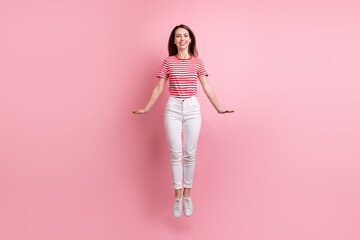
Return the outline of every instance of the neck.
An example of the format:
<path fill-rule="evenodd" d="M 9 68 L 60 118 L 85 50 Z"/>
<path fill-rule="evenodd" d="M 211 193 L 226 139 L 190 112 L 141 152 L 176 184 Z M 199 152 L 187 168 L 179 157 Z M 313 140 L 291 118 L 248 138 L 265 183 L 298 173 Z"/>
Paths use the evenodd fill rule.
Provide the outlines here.
<path fill-rule="evenodd" d="M 187 49 L 183 51 L 178 51 L 177 56 L 179 58 L 186 58 L 184 59 L 190 58 L 190 56 L 187 50 Z"/>

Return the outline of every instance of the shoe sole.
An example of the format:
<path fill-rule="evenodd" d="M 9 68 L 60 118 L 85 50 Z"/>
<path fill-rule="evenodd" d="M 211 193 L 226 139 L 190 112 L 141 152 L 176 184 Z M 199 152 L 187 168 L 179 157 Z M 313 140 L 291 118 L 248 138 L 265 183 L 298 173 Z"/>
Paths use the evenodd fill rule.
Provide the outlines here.
<path fill-rule="evenodd" d="M 184 213 L 185 216 L 188 217 L 192 216 L 192 212 L 190 215 L 187 215 Z"/>

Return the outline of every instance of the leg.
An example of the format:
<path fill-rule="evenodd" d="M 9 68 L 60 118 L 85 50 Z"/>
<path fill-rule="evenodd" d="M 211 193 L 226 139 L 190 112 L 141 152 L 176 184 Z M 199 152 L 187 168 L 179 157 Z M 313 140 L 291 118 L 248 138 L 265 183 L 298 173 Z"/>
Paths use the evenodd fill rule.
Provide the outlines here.
<path fill-rule="evenodd" d="M 166 111 L 164 121 L 167 138 L 170 154 L 170 163 L 171 171 L 173 182 L 173 188 L 175 191 L 175 197 L 181 197 L 182 179 L 183 172 L 182 163 L 182 142 L 181 138 L 182 130 L 182 119 L 173 112 L 171 111 Z"/>
<path fill-rule="evenodd" d="M 184 196 L 186 197 L 190 196 L 190 189 L 192 188 L 193 178 L 195 167 L 195 157 L 197 146 L 198 139 L 200 131 L 201 125 L 201 118 L 200 111 L 192 111 L 192 114 L 183 122 L 184 134 L 184 147 L 183 151 L 184 163 Z"/>

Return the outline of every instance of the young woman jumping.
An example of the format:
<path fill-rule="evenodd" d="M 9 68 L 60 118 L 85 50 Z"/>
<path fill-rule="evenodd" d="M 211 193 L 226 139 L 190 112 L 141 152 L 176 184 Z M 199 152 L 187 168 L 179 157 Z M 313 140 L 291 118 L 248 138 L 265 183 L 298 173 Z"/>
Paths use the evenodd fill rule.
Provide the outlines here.
<path fill-rule="evenodd" d="M 158 75 L 158 82 L 153 90 L 150 98 L 144 108 L 133 111 L 136 114 L 144 114 L 148 112 L 155 103 L 159 96 L 162 92 L 167 79 L 169 79 L 169 98 L 166 105 L 164 118 L 164 122 L 170 154 L 170 162 L 173 184 L 173 188 L 175 191 L 175 199 L 172 210 L 175 218 L 181 217 L 183 211 L 185 216 L 190 217 L 193 211 L 193 205 L 191 200 L 190 191 L 192 187 L 195 167 L 195 157 L 201 125 L 201 118 L 200 105 L 197 98 L 197 81 L 200 80 L 202 87 L 208 98 L 218 113 L 232 113 L 234 110 L 225 109 L 221 107 L 216 97 L 213 89 L 207 79 L 208 74 L 206 70 L 202 59 L 198 58 L 198 53 L 196 47 L 196 40 L 193 31 L 187 26 L 182 24 L 175 27 L 172 31 L 169 38 L 168 47 L 169 56 L 164 59 Z M 183 133 L 184 141 L 182 144 L 182 134 Z M 180 192 L 183 186 L 185 191 Z M 182 165 L 182 157 L 184 160 L 184 165 Z M 182 207 L 182 200 L 184 200 L 184 204 Z"/>

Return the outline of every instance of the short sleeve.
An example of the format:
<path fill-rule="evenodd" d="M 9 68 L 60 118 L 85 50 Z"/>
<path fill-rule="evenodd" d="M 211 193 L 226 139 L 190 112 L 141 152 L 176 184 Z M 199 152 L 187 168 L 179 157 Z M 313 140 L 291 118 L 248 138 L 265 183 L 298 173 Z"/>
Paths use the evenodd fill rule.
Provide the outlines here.
<path fill-rule="evenodd" d="M 204 64 L 202 59 L 199 59 L 199 60 L 197 71 L 198 78 L 199 77 L 202 75 L 208 76 L 209 75 L 205 68 Z"/>
<path fill-rule="evenodd" d="M 166 57 L 163 61 L 161 68 L 157 75 L 157 77 L 162 77 L 166 79 L 168 78 L 169 74 L 168 75 L 169 71 L 168 72 L 169 68 L 169 65 L 166 59 Z"/>

